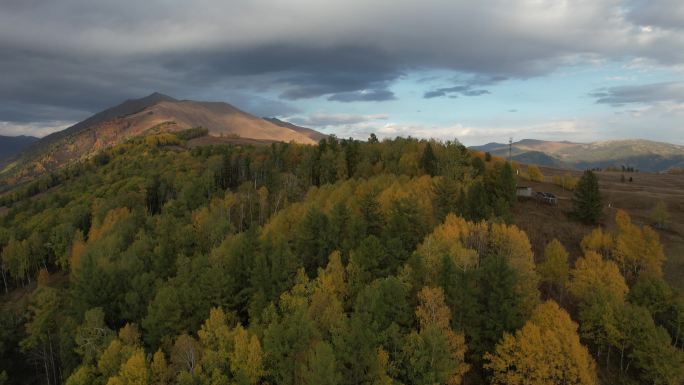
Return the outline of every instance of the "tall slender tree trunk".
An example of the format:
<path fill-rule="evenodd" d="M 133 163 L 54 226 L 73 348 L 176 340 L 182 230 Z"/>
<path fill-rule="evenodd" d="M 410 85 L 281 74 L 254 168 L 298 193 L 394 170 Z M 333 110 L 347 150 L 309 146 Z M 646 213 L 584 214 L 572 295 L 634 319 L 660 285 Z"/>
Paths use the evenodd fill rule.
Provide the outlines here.
<path fill-rule="evenodd" d="M 5 290 L 5 293 L 8 293 L 8 287 L 6 273 L 4 266 L 0 268 L 1 274 L 2 272 L 2 277 Z"/>
<path fill-rule="evenodd" d="M 52 334 L 48 333 L 49 349 L 49 353 L 51 364 L 54 383 L 57 384 L 59 381 L 57 376 L 55 360 L 55 357 L 51 335 Z"/>
<path fill-rule="evenodd" d="M 42 349 L 43 350 L 42 355 L 43 362 L 45 371 L 45 374 L 47 385 L 50 385 L 50 378 L 49 365 L 46 348 L 44 345 Z"/>

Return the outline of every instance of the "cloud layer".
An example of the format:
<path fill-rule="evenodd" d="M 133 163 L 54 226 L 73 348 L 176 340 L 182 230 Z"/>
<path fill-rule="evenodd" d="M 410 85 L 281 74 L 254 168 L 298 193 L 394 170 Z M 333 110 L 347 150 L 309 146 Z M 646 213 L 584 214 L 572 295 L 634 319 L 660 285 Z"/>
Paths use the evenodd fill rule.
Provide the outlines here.
<path fill-rule="evenodd" d="M 256 0 L 140 1 L 95 2 L 88 0 L 4 0 L 0 7 L 0 121 L 17 123 L 74 121 L 125 99 L 159 91 L 178 97 L 225 98 L 236 96 L 246 102 L 250 95 L 268 95 L 269 101 L 262 99 L 262 114 L 275 115 L 294 112 L 289 102 L 321 97 L 331 102 L 379 102 L 397 99 L 391 85 L 411 71 L 431 69 L 457 71 L 477 79 L 529 78 L 551 73 L 562 67 L 592 61 L 637 59 L 656 66 L 680 66 L 684 61 L 684 7 L 680 0 L 501 0 L 485 1 L 423 0 L 381 1 Z M 485 95 L 486 85 L 461 80 L 423 91 L 426 98 Z M 629 103 L 629 90 L 611 89 L 596 97 L 604 104 Z"/>
<path fill-rule="evenodd" d="M 662 82 L 642 85 L 612 87 L 594 91 L 596 92 L 589 94 L 596 98 L 597 103 L 610 104 L 616 106 L 620 106 L 628 104 L 650 104 L 662 102 L 667 102 L 684 103 L 684 82 Z"/>

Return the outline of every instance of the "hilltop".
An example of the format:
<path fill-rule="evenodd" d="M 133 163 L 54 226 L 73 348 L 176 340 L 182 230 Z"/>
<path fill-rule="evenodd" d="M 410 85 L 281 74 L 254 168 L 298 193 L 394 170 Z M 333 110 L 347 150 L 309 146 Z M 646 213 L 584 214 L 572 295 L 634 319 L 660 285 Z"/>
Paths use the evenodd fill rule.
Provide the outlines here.
<path fill-rule="evenodd" d="M 142 98 L 127 100 L 118 105 L 100 112 L 62 131 L 56 132 L 36 141 L 10 163 L 2 172 L 3 176 L 29 176 L 56 169 L 79 159 L 86 158 L 103 149 L 121 143 L 136 136 L 180 131 L 196 127 L 202 127 L 208 130 L 209 139 L 204 139 L 203 143 L 208 144 L 230 140 L 239 140 L 258 143 L 287 142 L 294 142 L 313 145 L 326 136 L 316 131 L 272 118 L 259 118 L 224 102 L 208 102 L 176 99 L 158 92 Z"/>
<path fill-rule="evenodd" d="M 512 144 L 512 159 L 522 163 L 531 163 L 545 166 L 576 169 L 619 167 L 632 167 L 641 171 L 660 172 L 684 166 L 684 147 L 672 144 L 639 139 L 601 141 L 589 143 L 579 143 L 564 141 L 548 141 L 529 139 L 525 139 Z M 471 146 L 473 150 L 489 152 L 493 155 L 507 157 L 509 150 L 508 144 L 498 143 L 489 143 L 481 146 Z"/>
<path fill-rule="evenodd" d="M 0 135 L 0 163 L 22 151 L 29 146 L 40 139 L 32 136 L 27 136 L 23 135 L 19 136 L 8 136 Z"/>

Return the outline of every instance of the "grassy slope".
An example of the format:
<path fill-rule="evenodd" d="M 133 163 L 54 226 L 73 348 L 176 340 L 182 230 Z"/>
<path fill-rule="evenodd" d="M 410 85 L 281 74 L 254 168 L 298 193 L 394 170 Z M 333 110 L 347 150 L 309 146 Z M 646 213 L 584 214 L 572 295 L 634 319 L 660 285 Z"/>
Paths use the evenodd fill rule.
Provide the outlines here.
<path fill-rule="evenodd" d="M 602 172 L 599 176 L 601 191 L 604 197 L 605 206 L 604 210 L 605 226 L 612 227 L 615 208 L 623 209 L 631 215 L 633 222 L 639 225 L 651 224 L 650 213 L 658 200 L 662 199 L 667 204 L 671 219 L 670 224 L 666 230 L 657 230 L 664 245 L 667 258 L 663 270 L 668 283 L 684 291 L 684 224 L 684 175 L 666 175 L 646 173 L 625 174 L 634 178 L 632 183 L 620 183 L 620 173 Z M 527 232 L 537 257 L 543 254 L 544 245 L 553 238 L 559 238 L 568 249 L 574 259 L 580 256 L 579 242 L 592 228 L 567 219 L 571 206 L 572 192 L 564 191 L 559 187 L 550 183 L 537 183 L 519 180 L 518 184 L 532 186 L 534 190 L 552 192 L 560 198 L 558 207 L 542 204 L 532 200 L 522 201 L 514 208 L 514 216 L 516 224 Z M 548 181 L 552 175 L 566 174 L 568 171 L 549 168 L 541 168 Z M 570 172 L 579 177 L 580 172 Z M 612 209 L 607 207 L 610 202 Z"/>

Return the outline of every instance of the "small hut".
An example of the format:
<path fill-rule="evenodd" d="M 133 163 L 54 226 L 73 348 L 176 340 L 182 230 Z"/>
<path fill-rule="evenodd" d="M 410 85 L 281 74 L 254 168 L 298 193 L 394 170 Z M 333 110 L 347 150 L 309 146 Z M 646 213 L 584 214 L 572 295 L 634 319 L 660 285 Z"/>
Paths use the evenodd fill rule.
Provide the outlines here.
<path fill-rule="evenodd" d="M 516 189 L 516 194 L 517 196 L 526 197 L 532 197 L 532 187 L 526 186 L 517 186 Z"/>

